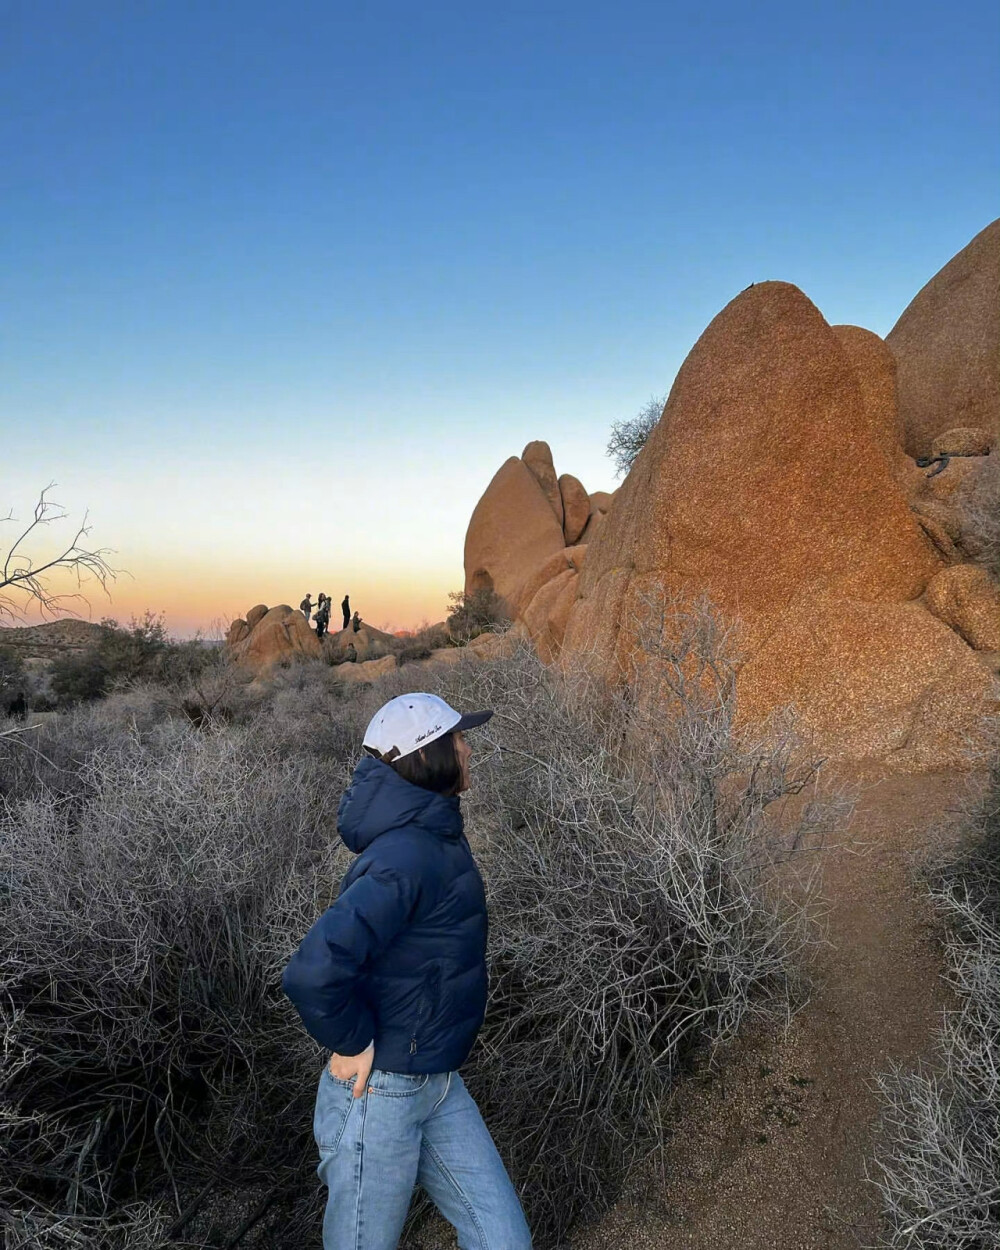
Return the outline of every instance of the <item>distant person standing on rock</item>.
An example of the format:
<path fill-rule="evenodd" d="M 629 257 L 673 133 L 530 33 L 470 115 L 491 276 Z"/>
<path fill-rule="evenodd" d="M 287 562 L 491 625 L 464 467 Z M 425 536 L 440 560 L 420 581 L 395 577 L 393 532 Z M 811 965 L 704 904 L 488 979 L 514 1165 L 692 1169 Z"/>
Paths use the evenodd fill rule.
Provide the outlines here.
<path fill-rule="evenodd" d="M 349 595 L 345 593 L 345 595 L 341 605 L 343 614 L 343 629 L 346 630 L 350 624 L 351 618 L 351 611 L 349 599 Z"/>
<path fill-rule="evenodd" d="M 361 627 L 362 619 L 357 611 L 355 611 L 352 620 L 353 633 L 358 633 Z"/>
<path fill-rule="evenodd" d="M 300 604 L 300 609 L 303 613 L 307 622 L 309 622 L 313 608 L 313 605 L 311 601 L 311 594 L 307 592 L 307 594 Z"/>
<path fill-rule="evenodd" d="M 316 616 L 316 632 L 318 638 L 322 638 L 328 631 L 330 615 L 330 598 L 321 592 L 319 600 L 319 604 Z"/>

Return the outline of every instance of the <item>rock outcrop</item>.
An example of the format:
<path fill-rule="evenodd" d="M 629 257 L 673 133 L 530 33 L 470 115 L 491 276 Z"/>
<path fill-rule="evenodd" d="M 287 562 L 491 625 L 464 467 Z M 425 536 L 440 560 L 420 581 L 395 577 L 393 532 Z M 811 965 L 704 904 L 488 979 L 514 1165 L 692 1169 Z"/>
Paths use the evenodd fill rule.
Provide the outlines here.
<path fill-rule="evenodd" d="M 348 646 L 353 646 L 356 659 L 363 662 L 380 658 L 389 650 L 397 646 L 399 642 L 394 636 L 363 622 L 356 633 L 351 625 L 345 629 L 327 633 L 322 640 L 322 650 L 325 657 L 332 663 L 339 663 Z"/>
<path fill-rule="evenodd" d="M 737 676 L 740 719 L 758 721 L 789 704 L 796 709 L 799 728 L 811 748 L 833 758 L 878 761 L 898 771 L 911 772 L 944 767 L 968 767 L 967 746 L 982 735 L 982 714 L 996 704 L 996 685 L 989 670 L 957 634 L 916 603 L 882 603 L 804 598 L 786 612 L 774 633 L 761 644 Z"/>
<path fill-rule="evenodd" d="M 901 458 L 904 433 L 899 416 L 897 398 L 896 363 L 890 348 L 878 335 L 860 327 L 849 325 L 836 325 L 832 328 L 849 362 L 861 392 L 862 405 L 873 441 L 884 453 L 888 462 L 895 468 Z"/>
<path fill-rule="evenodd" d="M 984 569 L 971 564 L 961 564 L 947 568 L 930 580 L 922 600 L 928 610 L 963 638 L 970 647 L 977 651 L 989 652 L 1000 651 L 1000 588 Z"/>
<path fill-rule="evenodd" d="M 227 636 L 227 643 L 232 659 L 259 672 L 264 672 L 295 657 L 321 658 L 322 652 L 321 643 L 301 612 L 284 604 L 269 609 L 264 605 L 257 605 L 247 615 L 246 619 L 233 621 Z"/>
<path fill-rule="evenodd" d="M 465 591 L 469 593 L 485 588 L 493 589 L 504 601 L 511 616 L 515 618 L 537 590 L 539 570 L 549 561 L 556 560 L 551 576 L 560 570 L 558 560 L 566 545 L 562 522 L 562 500 L 547 443 L 530 443 L 525 451 L 533 451 L 535 465 L 552 467 L 551 485 L 559 499 L 559 515 L 535 472 L 520 458 L 512 457 L 501 466 L 474 510 L 465 541 Z"/>
<path fill-rule="evenodd" d="M 562 474 L 558 479 L 558 483 L 564 511 L 563 529 L 566 543 L 571 546 L 578 542 L 589 520 L 591 511 L 591 503 L 589 495 L 577 478 L 569 474 Z"/>
<path fill-rule="evenodd" d="M 553 461 L 552 453 L 548 443 L 537 439 L 526 445 L 521 455 L 521 460 L 536 478 L 561 527 L 564 521 L 563 502 Z"/>
<path fill-rule="evenodd" d="M 945 432 L 935 437 L 932 443 L 930 455 L 936 457 L 943 455 L 965 457 L 979 457 L 991 454 L 996 442 L 996 434 L 980 427 L 960 427 Z"/>
<path fill-rule="evenodd" d="M 752 646 L 801 592 L 867 601 L 904 601 L 917 596 L 942 564 L 907 507 L 878 440 L 852 362 L 817 309 L 795 286 L 770 282 L 756 285 L 737 298 L 711 323 L 680 369 L 664 411 L 589 548 L 579 587 L 583 599 L 600 596 L 602 618 L 622 612 L 635 618 L 644 594 L 658 587 L 671 593 L 706 593 L 724 614 L 745 621 L 745 645 Z M 581 607 L 570 622 L 568 640 L 578 649 L 596 641 L 581 623 L 589 612 Z M 626 619 L 619 633 L 615 659 L 625 663 L 637 640 Z M 609 578 L 618 590 L 600 587 Z"/>
<path fill-rule="evenodd" d="M 372 682 L 395 670 L 397 666 L 397 659 L 395 655 L 387 655 L 380 658 L 354 663 L 345 663 L 338 666 L 336 671 L 337 679 L 347 684 L 359 684 Z"/>
<path fill-rule="evenodd" d="M 535 549 L 530 560 L 513 556 L 520 535 L 507 533 L 502 581 L 516 621 L 545 660 L 584 658 L 612 681 L 627 679 L 640 657 L 649 604 L 707 596 L 724 618 L 737 622 L 742 663 L 737 679 L 738 715 L 747 724 L 760 724 L 779 708 L 793 705 L 814 748 L 840 757 L 882 761 L 904 770 L 963 760 L 967 739 L 976 736 L 984 712 L 997 707 L 997 686 L 988 661 L 1000 647 L 987 625 L 987 587 L 960 562 L 965 559 L 945 523 L 929 516 L 927 492 L 938 509 L 981 459 L 955 459 L 931 479 L 902 451 L 895 356 L 878 336 L 856 326 L 831 327 L 797 287 L 769 281 L 746 290 L 714 319 L 682 366 L 659 421 L 615 496 L 594 492 L 576 550 L 556 546 L 541 478 L 530 508 L 507 508 L 507 518 L 529 515 Z M 484 542 L 467 540 L 467 587 L 477 568 L 501 567 L 497 556 L 479 559 Z M 944 440 L 957 449 L 982 450 L 982 432 L 965 429 Z M 575 533 L 579 519 L 562 478 L 564 539 Z M 491 510 L 490 486 L 470 526 L 470 537 Z"/>
<path fill-rule="evenodd" d="M 886 340 L 897 361 L 900 416 L 905 430 L 905 451 L 915 458 L 929 453 L 937 434 L 959 427 L 979 427 L 991 432 L 995 442 L 1000 428 L 1000 218 L 981 232 L 927 283 L 902 314 Z"/>

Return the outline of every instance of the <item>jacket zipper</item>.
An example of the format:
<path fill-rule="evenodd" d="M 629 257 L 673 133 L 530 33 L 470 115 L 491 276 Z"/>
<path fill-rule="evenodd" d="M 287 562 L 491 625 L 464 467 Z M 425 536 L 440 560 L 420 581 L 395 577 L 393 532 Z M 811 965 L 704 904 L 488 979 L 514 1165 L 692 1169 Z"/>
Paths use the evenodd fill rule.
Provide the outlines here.
<path fill-rule="evenodd" d="M 431 1009 L 432 997 L 431 987 L 424 989 L 421 1000 L 420 1008 L 411 1038 L 409 1051 L 410 1055 L 416 1054 L 418 1048 L 417 1033 Z M 440 978 L 440 969 L 434 969 L 431 980 L 435 986 Z"/>

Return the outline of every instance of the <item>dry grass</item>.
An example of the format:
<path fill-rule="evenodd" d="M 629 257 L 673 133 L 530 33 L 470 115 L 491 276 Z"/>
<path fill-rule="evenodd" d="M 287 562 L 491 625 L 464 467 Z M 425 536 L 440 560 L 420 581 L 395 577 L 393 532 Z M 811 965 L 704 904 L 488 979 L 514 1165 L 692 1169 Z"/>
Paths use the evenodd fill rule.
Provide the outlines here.
<path fill-rule="evenodd" d="M 939 1038 L 940 1064 L 935 1070 L 895 1071 L 879 1079 L 885 1101 L 885 1144 L 877 1162 L 889 1246 L 903 1250 L 995 1250 L 1000 1244 L 1000 763 L 995 763 L 990 787 L 983 801 L 968 813 L 968 839 L 960 852 L 928 870 L 930 897 L 944 925 L 948 979 L 960 1005 L 946 1016 Z"/>
<path fill-rule="evenodd" d="M 200 694 L 206 713 L 195 725 L 178 690 L 140 686 L 50 720 L 32 737 L 0 738 L 0 1039 L 0 1107 L 7 1147 L 0 1164 L 0 1211 L 30 1244 L 124 1250 L 141 1245 L 223 1243 L 243 1214 L 272 1203 L 240 1244 L 300 1250 L 319 1229 L 310 1111 L 321 1057 L 279 992 L 279 971 L 308 926 L 331 900 L 345 863 L 334 830 L 336 806 L 372 712 L 413 680 L 398 669 L 374 687 L 345 691 L 321 664 L 278 671 L 267 684 L 232 683 Z M 811 768 L 796 769 L 792 737 L 747 745 L 733 735 L 731 661 L 709 615 L 699 610 L 685 616 L 670 651 L 651 645 L 646 677 L 672 693 L 654 726 L 643 697 L 611 697 L 581 673 L 559 678 L 526 649 L 505 661 L 464 661 L 421 678 L 456 706 L 497 709 L 482 738 L 466 818 L 486 879 L 491 915 L 489 1014 L 468 1077 L 527 1204 L 539 1249 L 555 1245 L 573 1223 L 608 1206 L 636 1157 L 662 1143 L 661 1108 L 693 1051 L 723 1043 L 747 1020 L 790 1011 L 791 981 L 808 929 L 801 908 L 774 897 L 768 881 L 776 849 L 764 828 L 769 804 L 810 782 Z M 207 1190 L 223 1208 L 215 1230 L 206 1205 L 178 1223 L 179 1214 Z M 818 833 L 823 820 L 807 806 L 798 839 Z"/>

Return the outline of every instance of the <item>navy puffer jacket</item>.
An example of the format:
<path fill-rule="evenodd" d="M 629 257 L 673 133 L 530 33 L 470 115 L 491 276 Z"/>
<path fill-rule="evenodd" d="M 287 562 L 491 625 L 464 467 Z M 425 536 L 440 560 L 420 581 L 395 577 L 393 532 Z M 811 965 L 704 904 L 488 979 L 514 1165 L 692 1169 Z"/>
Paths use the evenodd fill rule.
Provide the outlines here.
<path fill-rule="evenodd" d="M 400 1073 L 436 1073 L 456 1070 L 468 1056 L 484 1017 L 487 993 L 486 950 L 487 920 L 483 883 L 464 834 L 459 800 L 412 785 L 381 761 L 368 757 L 360 761 L 339 806 L 338 829 L 348 848 L 359 855 L 343 880 L 337 901 L 315 922 L 283 973 L 283 986 L 311 1035 L 324 1046 L 341 1054 L 357 1054 L 375 1039 L 374 1067 Z"/>

